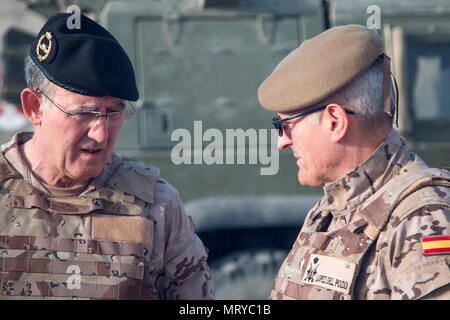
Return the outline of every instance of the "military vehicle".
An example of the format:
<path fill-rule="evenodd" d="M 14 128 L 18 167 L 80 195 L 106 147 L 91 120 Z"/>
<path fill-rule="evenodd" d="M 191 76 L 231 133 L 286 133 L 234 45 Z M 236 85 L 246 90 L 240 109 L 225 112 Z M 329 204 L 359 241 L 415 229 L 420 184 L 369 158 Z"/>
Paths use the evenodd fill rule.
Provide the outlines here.
<path fill-rule="evenodd" d="M 297 182 L 297 168 L 290 151 L 276 153 L 276 140 L 271 139 L 271 114 L 259 107 L 256 95 L 257 88 L 284 56 L 303 42 L 334 25 L 357 23 L 374 27 L 384 37 L 388 54 L 393 57 L 393 72 L 399 82 L 400 96 L 400 132 L 407 137 L 411 148 L 432 165 L 447 165 L 450 158 L 450 103 L 445 94 L 449 81 L 448 52 L 450 48 L 450 3 L 446 1 L 408 1 L 294 0 L 80 0 L 76 1 L 36 0 L 17 0 L 27 2 L 29 8 L 48 16 L 57 11 L 64 11 L 74 4 L 108 29 L 124 47 L 134 64 L 141 98 L 135 104 L 137 115 L 123 127 L 116 145 L 117 151 L 160 168 L 161 175 L 179 191 L 187 212 L 193 219 L 197 232 L 209 250 L 209 263 L 213 271 L 217 299 L 267 299 L 276 272 L 295 239 L 307 212 L 320 197 L 322 190 L 302 187 Z"/>

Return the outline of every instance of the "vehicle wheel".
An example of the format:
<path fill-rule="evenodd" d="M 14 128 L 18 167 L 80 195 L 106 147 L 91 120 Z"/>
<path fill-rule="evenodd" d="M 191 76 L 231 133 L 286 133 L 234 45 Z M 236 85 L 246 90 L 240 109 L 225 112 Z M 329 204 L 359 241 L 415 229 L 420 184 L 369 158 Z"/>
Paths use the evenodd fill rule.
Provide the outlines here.
<path fill-rule="evenodd" d="M 255 300 L 266 300 L 269 296 L 273 285 L 274 279 L 287 253 L 283 250 L 260 249 L 260 250 L 237 252 L 218 260 L 211 264 L 211 268 L 215 290 L 215 298 L 219 300 L 236 300 L 240 299 Z"/>

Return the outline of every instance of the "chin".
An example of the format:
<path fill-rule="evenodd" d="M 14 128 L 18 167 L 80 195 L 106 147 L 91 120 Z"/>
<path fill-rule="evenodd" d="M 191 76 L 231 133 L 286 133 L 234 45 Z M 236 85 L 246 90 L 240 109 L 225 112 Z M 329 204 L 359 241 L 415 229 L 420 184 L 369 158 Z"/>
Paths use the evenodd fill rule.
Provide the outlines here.
<path fill-rule="evenodd" d="M 98 176 L 100 175 L 103 169 L 103 165 L 102 167 L 98 166 L 94 167 L 88 167 L 80 168 L 80 170 L 78 170 L 77 179 L 78 180 L 85 180 L 85 181 Z"/>
<path fill-rule="evenodd" d="M 300 172 L 298 175 L 298 182 L 302 185 L 304 186 L 313 188 L 322 186 L 323 185 L 319 182 L 312 179 L 309 179 L 300 175 Z"/>
<path fill-rule="evenodd" d="M 299 174 L 298 177 L 298 181 L 301 185 L 305 186 L 309 186 L 306 180 Z"/>

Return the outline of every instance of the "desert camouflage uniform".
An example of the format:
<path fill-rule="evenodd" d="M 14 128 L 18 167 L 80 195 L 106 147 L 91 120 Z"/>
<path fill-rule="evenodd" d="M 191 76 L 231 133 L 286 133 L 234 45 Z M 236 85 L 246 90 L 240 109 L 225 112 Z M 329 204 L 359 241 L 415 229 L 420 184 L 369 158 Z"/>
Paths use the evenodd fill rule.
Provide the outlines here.
<path fill-rule="evenodd" d="M 31 133 L 23 133 L 15 136 L 11 142 L 2 146 L 0 161 L 0 298 L 22 298 L 139 299 L 213 299 L 211 275 L 206 261 L 207 253 L 201 241 L 195 234 L 192 222 L 185 213 L 177 191 L 160 177 L 157 169 L 114 153 L 100 175 L 89 182 L 87 187 L 70 196 L 49 194 L 48 187 L 33 176 L 22 157 L 19 147 L 31 137 Z"/>
<path fill-rule="evenodd" d="M 270 298 L 277 299 L 450 299 L 450 257 L 449 253 L 425 255 L 422 245 L 422 238 L 450 236 L 450 211 L 449 207 L 450 191 L 450 175 L 446 170 L 428 168 L 421 159 L 407 151 L 404 140 L 392 129 L 388 136 L 369 159 L 343 177 L 324 186 L 324 196 L 308 213 L 301 231 L 276 278 Z"/>

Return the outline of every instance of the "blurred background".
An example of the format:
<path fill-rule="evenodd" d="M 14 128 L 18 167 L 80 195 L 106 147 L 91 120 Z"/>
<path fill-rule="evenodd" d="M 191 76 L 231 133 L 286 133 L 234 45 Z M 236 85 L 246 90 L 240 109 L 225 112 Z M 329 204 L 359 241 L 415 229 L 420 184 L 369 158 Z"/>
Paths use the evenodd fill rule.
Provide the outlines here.
<path fill-rule="evenodd" d="M 256 94 L 258 87 L 280 60 L 304 41 L 333 26 L 345 24 L 361 24 L 373 28 L 384 38 L 386 52 L 393 58 L 391 67 L 399 85 L 399 131 L 407 139 L 409 148 L 432 166 L 448 166 L 450 157 L 450 100 L 447 95 L 450 90 L 450 0 L 399 0 L 395 1 L 337 0 L 39 0 L 0 0 L 0 93 L 0 143 L 7 142 L 15 133 L 32 129 L 21 112 L 20 93 L 24 87 L 23 60 L 29 49 L 29 45 L 48 17 L 54 13 L 66 11 L 69 6 L 75 5 L 110 31 L 124 47 L 134 64 L 141 98 L 135 104 L 137 115 L 123 127 L 116 145 L 117 151 L 160 168 L 162 176 L 178 190 L 188 213 L 193 217 L 197 232 L 209 250 L 209 263 L 213 271 L 217 299 L 266 299 L 270 292 L 274 277 L 297 235 L 307 212 L 321 196 L 322 190 L 302 187 L 297 183 L 297 167 L 290 151 L 279 153 L 279 172 L 274 175 L 260 175 L 261 163 L 250 164 L 250 155 L 266 147 L 270 155 L 270 136 L 265 140 L 260 137 L 257 144 L 249 139 L 224 141 L 228 151 L 245 146 L 246 164 L 173 164 L 170 153 L 177 141 L 171 141 L 171 133 L 178 128 L 186 128 L 194 139 L 193 121 L 202 121 L 203 132 L 210 128 L 216 128 L 225 136 L 225 129 L 271 129 L 271 113 L 259 107 Z M 191 155 L 202 151 L 211 141 L 197 137 L 202 143 Z"/>

